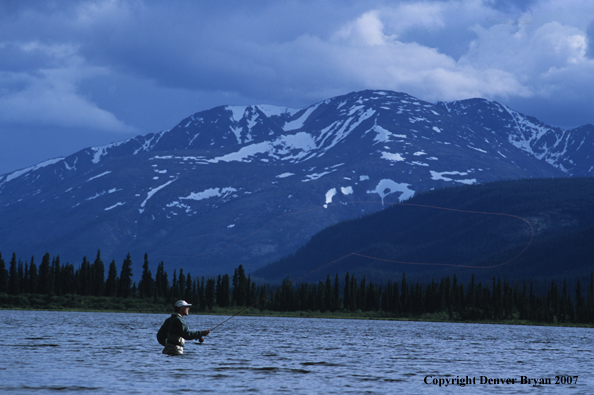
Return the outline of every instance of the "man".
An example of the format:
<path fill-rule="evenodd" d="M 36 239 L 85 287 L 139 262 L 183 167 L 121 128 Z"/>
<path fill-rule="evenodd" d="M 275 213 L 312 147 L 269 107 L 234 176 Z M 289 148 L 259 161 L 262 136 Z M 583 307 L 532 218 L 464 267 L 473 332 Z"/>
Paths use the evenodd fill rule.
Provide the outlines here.
<path fill-rule="evenodd" d="M 183 317 L 189 315 L 189 307 L 192 305 L 183 300 L 179 300 L 174 305 L 174 313 L 167 319 L 165 321 L 157 333 L 157 339 L 160 344 L 164 346 L 163 353 L 170 355 L 179 355 L 183 354 L 183 347 L 185 343 L 185 340 L 193 340 L 198 339 L 201 343 L 204 341 L 203 336 L 207 336 L 210 332 L 210 330 L 200 331 L 190 331 L 188 326 L 183 319 Z"/>

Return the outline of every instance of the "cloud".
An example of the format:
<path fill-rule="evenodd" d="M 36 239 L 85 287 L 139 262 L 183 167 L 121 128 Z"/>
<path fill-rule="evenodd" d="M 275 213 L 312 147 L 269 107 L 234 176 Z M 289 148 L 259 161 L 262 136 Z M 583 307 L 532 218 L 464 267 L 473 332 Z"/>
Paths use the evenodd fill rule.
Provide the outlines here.
<path fill-rule="evenodd" d="M 589 58 L 594 59 L 594 21 L 593 21 L 591 22 L 590 22 L 586 30 L 586 38 L 587 48 L 586 53 Z"/>
<path fill-rule="evenodd" d="M 77 86 L 80 80 L 91 74 L 98 74 L 102 71 L 91 68 L 81 69 L 75 66 L 56 69 L 40 69 L 34 75 L 13 72 L 9 73 L 5 72 L 0 74 L 0 81 L 5 86 L 12 86 L 12 89 L 5 89 L 0 98 L 0 122 L 12 125 L 37 125 L 58 126 L 70 128 L 101 130 L 112 132 L 134 132 L 134 128 L 121 122 L 111 113 L 100 108 L 77 92 Z"/>
<path fill-rule="evenodd" d="M 126 131 L 133 118 L 117 99 L 101 90 L 102 81 L 118 81 L 118 86 L 143 86 L 143 95 L 138 100 L 168 106 L 173 93 L 180 92 L 180 97 L 194 97 L 191 92 L 223 100 L 252 101 L 291 106 L 305 106 L 328 97 L 354 90 L 374 88 L 404 91 L 425 100 L 453 100 L 475 97 L 518 102 L 530 98 L 554 101 L 556 96 L 570 96 L 576 87 L 587 97 L 584 86 L 592 85 L 593 24 L 590 19 L 594 9 L 590 0 L 540 1 L 482 0 L 404 1 L 393 4 L 382 1 L 357 2 L 353 1 L 231 2 L 172 2 L 97 0 L 52 3 L 52 7 L 31 1 L 9 10 L 10 17 L 0 17 L 0 87 L 0 108 L 10 110 L 10 115 L 0 115 L 0 121 L 45 122 Z M 25 119 L 26 107 L 35 110 L 35 118 Z M 581 88 L 574 75 L 585 79 Z M 212 102 L 204 98 L 202 105 Z"/>
<path fill-rule="evenodd" d="M 109 73 L 105 69 L 87 65 L 79 55 L 77 46 L 65 43 L 45 44 L 38 41 L 20 42 L 14 41 L 0 44 L 0 106 L 0 123 L 15 125 L 41 125 L 85 129 L 97 129 L 112 132 L 131 132 L 135 129 L 121 122 L 111 113 L 100 108 L 90 100 L 79 93 L 80 81 Z"/>

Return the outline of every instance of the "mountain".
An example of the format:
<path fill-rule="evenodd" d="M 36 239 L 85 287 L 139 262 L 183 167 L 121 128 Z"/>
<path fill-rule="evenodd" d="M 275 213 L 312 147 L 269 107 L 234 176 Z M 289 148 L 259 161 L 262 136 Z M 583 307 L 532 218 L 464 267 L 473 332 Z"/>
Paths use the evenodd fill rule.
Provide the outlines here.
<path fill-rule="evenodd" d="M 590 176 L 594 175 L 594 125 L 589 124 L 572 129 L 565 129 L 549 126 L 533 117 L 526 116 L 498 103 L 480 99 L 472 99 L 447 103 L 441 102 L 437 104 L 455 114 L 466 118 L 475 122 L 484 128 L 508 140 L 512 145 L 549 164 L 561 170 L 569 176 Z"/>
<path fill-rule="evenodd" d="M 594 161 L 584 148 L 591 147 L 592 125 L 565 132 L 545 125 L 494 102 L 479 99 L 448 103 L 429 103 L 403 93 L 387 91 L 361 91 L 329 99 L 300 110 L 263 105 L 218 107 L 189 116 L 171 129 L 100 147 L 95 147 L 0 176 L 0 251 L 6 255 L 16 252 L 19 257 L 40 256 L 46 252 L 60 256 L 62 262 L 81 262 L 83 256 L 94 256 L 99 248 L 104 260 L 123 260 L 128 251 L 138 265 L 146 251 L 152 266 L 163 260 L 169 268 L 182 267 L 196 275 L 213 275 L 231 271 L 241 263 L 250 272 L 297 250 L 319 231 L 338 222 L 368 214 L 421 192 L 455 185 L 478 184 L 505 179 L 557 177 L 591 174 Z M 563 149 L 548 141 L 559 134 L 564 139 Z"/>
<path fill-rule="evenodd" d="M 294 253 L 253 272 L 251 276 L 273 283 L 279 283 L 285 278 L 296 279 L 306 274 L 305 282 L 324 280 L 329 274 L 333 280 L 336 273 L 343 279 L 347 271 L 361 280 L 364 276 L 375 283 L 383 283 L 387 279 L 400 280 L 404 273 L 410 282 L 428 283 L 433 279 L 456 275 L 458 280 L 468 284 L 474 274 L 475 281 L 490 285 L 494 276 L 505 278 L 511 283 L 524 280 L 531 281 L 540 289 L 547 289 L 553 279 L 560 285 L 566 278 L 571 285 L 578 279 L 586 285 L 594 268 L 594 178 L 559 178 L 503 181 L 480 185 L 462 186 L 420 193 L 405 202 L 394 204 L 382 211 L 331 226 L 313 236 L 309 242 Z"/>

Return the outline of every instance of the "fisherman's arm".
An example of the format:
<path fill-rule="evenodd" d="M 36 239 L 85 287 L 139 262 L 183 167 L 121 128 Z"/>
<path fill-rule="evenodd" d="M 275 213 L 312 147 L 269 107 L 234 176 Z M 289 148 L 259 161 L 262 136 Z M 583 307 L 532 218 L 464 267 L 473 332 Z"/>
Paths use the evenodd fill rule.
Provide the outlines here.
<path fill-rule="evenodd" d="M 207 336 L 210 332 L 209 330 L 201 331 L 190 331 L 188 325 L 182 322 L 181 320 L 177 320 L 175 333 L 180 334 L 178 335 L 187 340 L 194 340 L 199 339 L 204 336 Z"/>

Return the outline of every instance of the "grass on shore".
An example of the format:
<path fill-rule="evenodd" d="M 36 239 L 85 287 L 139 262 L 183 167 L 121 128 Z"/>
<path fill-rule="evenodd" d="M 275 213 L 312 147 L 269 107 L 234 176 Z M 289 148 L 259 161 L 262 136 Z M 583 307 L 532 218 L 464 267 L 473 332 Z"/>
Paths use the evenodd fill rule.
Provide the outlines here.
<path fill-rule="evenodd" d="M 0 293 L 0 309 L 7 310 L 36 310 L 59 311 L 106 312 L 167 314 L 172 312 L 172 306 L 163 299 L 156 302 L 152 299 L 111 297 L 83 296 L 70 294 L 62 296 L 33 294 L 11 295 Z M 594 328 L 594 324 L 536 322 L 517 319 L 468 321 L 450 318 L 448 314 L 444 312 L 418 315 L 409 317 L 396 317 L 381 311 L 360 311 L 351 312 L 342 310 L 333 312 L 307 311 L 283 312 L 268 310 L 262 310 L 257 307 L 247 309 L 235 306 L 225 308 L 215 307 L 211 310 L 200 311 L 196 308 L 192 309 L 191 314 L 197 315 L 246 316 L 284 317 L 338 319 L 355 319 L 434 322 L 469 323 L 518 325 L 547 326 L 575 327 Z"/>

